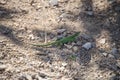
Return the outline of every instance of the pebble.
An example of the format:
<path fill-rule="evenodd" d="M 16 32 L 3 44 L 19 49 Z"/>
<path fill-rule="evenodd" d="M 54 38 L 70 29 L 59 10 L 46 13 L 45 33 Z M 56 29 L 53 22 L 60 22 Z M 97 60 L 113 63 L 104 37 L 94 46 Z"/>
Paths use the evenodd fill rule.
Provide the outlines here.
<path fill-rule="evenodd" d="M 100 38 L 99 43 L 104 44 L 105 44 L 106 40 L 105 38 L 102 39 L 101 40 Z"/>
<path fill-rule="evenodd" d="M 23 75 L 19 77 L 19 80 L 32 80 L 32 77 L 30 75 L 26 74 L 21 74 Z"/>
<path fill-rule="evenodd" d="M 90 38 L 92 37 L 86 34 L 81 34 L 81 37 L 88 40 L 88 39 L 92 39 Z"/>
<path fill-rule="evenodd" d="M 116 65 L 119 67 L 120 67 L 120 63 L 119 61 Z"/>
<path fill-rule="evenodd" d="M 67 13 L 64 13 L 59 16 L 61 18 L 65 18 L 67 15 Z"/>
<path fill-rule="evenodd" d="M 37 74 L 35 77 L 36 80 L 47 80 L 41 77 Z"/>
<path fill-rule="evenodd" d="M 27 80 L 32 80 L 32 77 L 30 75 L 26 75 Z"/>
<path fill-rule="evenodd" d="M 7 1 L 5 0 L 0 0 L 0 4 L 6 4 Z"/>
<path fill-rule="evenodd" d="M 35 38 L 33 34 L 30 34 L 29 37 L 29 39 L 34 40 Z"/>
<path fill-rule="evenodd" d="M 0 11 L 0 16 L 3 16 L 1 15 L 6 14 L 6 12 L 4 11 Z"/>
<path fill-rule="evenodd" d="M 107 0 L 109 4 L 112 4 L 116 2 L 116 0 Z"/>
<path fill-rule="evenodd" d="M 1 53 L 0 56 L 0 60 L 5 58 L 7 55 L 3 53 Z"/>
<path fill-rule="evenodd" d="M 88 50 L 91 48 L 92 48 L 92 43 L 90 42 L 86 42 L 88 43 L 85 43 L 82 47 Z"/>
<path fill-rule="evenodd" d="M 78 51 L 78 47 L 76 46 L 74 46 L 73 49 L 74 52 Z"/>
<path fill-rule="evenodd" d="M 62 33 L 66 31 L 66 29 L 59 29 L 58 28 L 57 33 Z"/>
<path fill-rule="evenodd" d="M 77 45 L 81 46 L 82 44 L 82 42 L 81 41 L 77 41 Z"/>
<path fill-rule="evenodd" d="M 64 68 L 63 66 L 59 68 L 60 71 L 64 71 L 65 67 Z"/>
<path fill-rule="evenodd" d="M 107 56 L 109 54 L 105 52 L 101 53 L 105 56 Z"/>
<path fill-rule="evenodd" d="M 118 7 L 115 7 L 115 11 L 120 11 L 120 6 L 116 6 Z"/>
<path fill-rule="evenodd" d="M 0 71 L 4 70 L 8 67 L 5 65 L 1 65 L 0 63 Z"/>
<path fill-rule="evenodd" d="M 109 54 L 108 57 L 111 58 L 116 58 L 111 54 Z"/>
<path fill-rule="evenodd" d="M 61 39 L 65 36 L 62 35 L 59 35 L 58 34 L 57 39 Z"/>
<path fill-rule="evenodd" d="M 112 55 L 116 58 L 120 58 L 120 55 L 118 49 L 114 48 L 111 50 L 111 55 Z"/>
<path fill-rule="evenodd" d="M 73 46 L 72 45 L 64 44 L 68 49 L 71 49 Z"/>
<path fill-rule="evenodd" d="M 112 54 L 117 54 L 118 52 L 119 51 L 115 48 L 114 47 L 111 51 Z"/>
<path fill-rule="evenodd" d="M 17 79 L 20 80 L 26 80 L 26 77 L 25 76 L 21 76 Z"/>
<path fill-rule="evenodd" d="M 67 66 L 67 64 L 68 63 L 64 62 L 62 64 L 63 67 Z"/>
<path fill-rule="evenodd" d="M 60 19 L 65 18 L 73 18 L 73 15 L 72 15 L 68 13 L 62 13 L 59 17 Z"/>
<path fill-rule="evenodd" d="M 90 16 L 93 16 L 94 15 L 93 11 L 86 11 L 86 14 Z"/>
<path fill-rule="evenodd" d="M 58 4 L 58 0 L 50 0 L 50 2 L 49 3 L 53 6 L 57 6 Z"/>

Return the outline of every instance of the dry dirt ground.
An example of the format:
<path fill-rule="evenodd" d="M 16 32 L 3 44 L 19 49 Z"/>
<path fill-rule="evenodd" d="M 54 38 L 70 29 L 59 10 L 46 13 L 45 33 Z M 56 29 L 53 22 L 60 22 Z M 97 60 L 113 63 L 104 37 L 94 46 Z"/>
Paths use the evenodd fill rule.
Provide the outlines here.
<path fill-rule="evenodd" d="M 120 52 L 119 54 L 120 46 L 120 9 L 119 0 L 58 0 L 58 5 L 53 5 L 47 0 L 0 0 L 0 80 L 120 80 Z M 62 48 L 53 46 L 47 48 L 45 47 L 35 47 L 29 44 L 35 43 L 38 44 L 44 43 L 46 41 L 53 41 L 60 38 L 73 34 L 78 31 L 81 32 L 77 38 L 75 42 L 68 43 L 61 47 Z M 46 39 L 44 38 L 47 33 Z M 85 46 L 88 48 L 90 49 L 86 49 Z"/>

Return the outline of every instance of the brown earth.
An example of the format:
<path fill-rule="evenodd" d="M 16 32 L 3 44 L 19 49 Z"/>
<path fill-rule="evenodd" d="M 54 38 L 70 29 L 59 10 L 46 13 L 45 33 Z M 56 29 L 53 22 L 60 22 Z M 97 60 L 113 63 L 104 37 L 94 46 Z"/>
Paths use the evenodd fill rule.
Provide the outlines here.
<path fill-rule="evenodd" d="M 0 80 L 120 80 L 120 52 L 119 54 L 120 46 L 120 9 L 119 0 L 58 0 L 58 5 L 54 6 L 50 4 L 49 0 L 0 0 Z M 70 43 L 66 44 L 60 48 L 53 46 L 47 48 L 45 47 L 34 47 L 31 45 L 32 43 L 39 44 L 50 41 L 56 40 L 58 38 L 67 36 L 73 34 L 78 31 L 82 33 L 78 37 L 75 42 Z M 81 46 L 88 42 L 92 43 L 93 45 L 88 51 Z"/>

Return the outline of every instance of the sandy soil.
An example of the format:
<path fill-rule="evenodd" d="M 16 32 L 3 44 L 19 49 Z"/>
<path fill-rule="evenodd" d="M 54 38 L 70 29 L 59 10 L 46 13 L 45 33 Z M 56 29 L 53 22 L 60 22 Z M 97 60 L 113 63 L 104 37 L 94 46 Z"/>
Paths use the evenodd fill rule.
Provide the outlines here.
<path fill-rule="evenodd" d="M 120 80 L 120 52 L 119 54 L 120 46 L 120 6 L 119 0 L 58 0 L 58 5 L 55 6 L 50 3 L 49 0 L 0 0 L 0 80 Z M 77 38 L 75 42 L 68 43 L 61 47 L 54 46 L 48 47 L 35 47 L 29 44 L 33 43 L 38 44 L 44 43 L 46 40 L 47 42 L 56 40 L 56 39 L 71 35 L 78 31 L 81 32 Z M 91 47 L 88 50 L 83 47 L 86 43 L 91 43 L 91 46 L 87 45 L 87 47 Z M 47 35 L 45 39 L 46 33 Z"/>

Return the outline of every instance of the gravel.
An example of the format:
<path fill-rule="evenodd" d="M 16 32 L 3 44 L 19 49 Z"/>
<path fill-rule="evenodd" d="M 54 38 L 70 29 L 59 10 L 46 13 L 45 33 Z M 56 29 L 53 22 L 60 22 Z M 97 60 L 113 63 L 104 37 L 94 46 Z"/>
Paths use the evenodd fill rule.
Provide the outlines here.
<path fill-rule="evenodd" d="M 88 42 L 82 45 L 84 46 L 81 46 L 87 50 L 91 49 L 92 47 L 92 43 L 90 42 Z"/>

